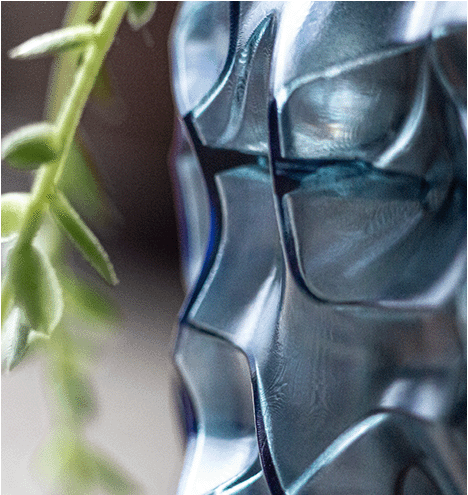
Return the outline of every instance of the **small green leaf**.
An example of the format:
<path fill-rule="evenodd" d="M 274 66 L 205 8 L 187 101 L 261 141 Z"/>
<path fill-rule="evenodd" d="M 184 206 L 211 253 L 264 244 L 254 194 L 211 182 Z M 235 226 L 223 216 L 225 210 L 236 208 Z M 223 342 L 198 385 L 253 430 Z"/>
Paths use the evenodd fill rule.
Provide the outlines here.
<path fill-rule="evenodd" d="M 64 263 L 65 252 L 62 244 L 63 238 L 63 234 L 62 232 L 51 217 L 51 216 L 48 212 L 44 215 L 42 223 L 36 236 L 33 241 L 33 244 L 39 248 L 42 252 L 46 253 L 53 266 L 60 266 L 60 263 Z"/>
<path fill-rule="evenodd" d="M 30 199 L 30 193 L 25 193 L 14 192 L 1 195 L 1 207 L 1 238 L 2 242 L 13 240 L 21 227 Z M 64 252 L 61 248 L 61 242 L 62 234 L 56 224 L 50 217 L 50 215 L 46 214 L 33 243 L 41 250 L 48 255 L 51 260 L 54 261 Z"/>
<path fill-rule="evenodd" d="M 63 311 L 63 305 L 62 291 L 55 272 L 46 255 L 36 247 L 28 245 L 18 250 L 13 250 L 7 261 L 7 272 L 5 276 L 9 279 L 16 303 L 23 309 L 26 317 L 33 330 L 47 335 L 51 334 L 61 319 Z"/>
<path fill-rule="evenodd" d="M 12 192 L 1 195 L 1 234 L 2 242 L 10 238 L 17 233 L 21 226 L 24 216 L 27 207 L 30 199 L 29 193 Z"/>
<path fill-rule="evenodd" d="M 51 70 L 47 93 L 48 95 L 46 113 L 48 119 L 52 121 L 57 117 L 60 107 L 64 99 L 69 92 L 73 82 L 77 65 L 77 60 L 81 53 L 77 51 L 60 52 L 53 60 Z M 73 1 L 67 3 L 67 8 L 64 20 L 64 27 L 76 26 L 91 22 L 91 17 L 94 17 L 99 10 L 101 2 L 85 1 Z"/>
<path fill-rule="evenodd" d="M 49 489 L 55 493 L 60 493 L 64 495 L 80 495 L 92 492 L 92 488 L 96 483 L 96 469 L 91 455 L 89 455 L 76 433 L 65 428 L 61 428 L 55 433 L 47 444 L 38 452 L 33 461 L 35 469 L 42 479 L 49 485 Z"/>
<path fill-rule="evenodd" d="M 19 308 L 14 308 L 7 319 L 3 330 L 1 342 L 1 362 L 2 372 L 11 370 L 21 361 L 26 351 L 28 344 L 28 339 L 31 328 L 24 319 Z"/>
<path fill-rule="evenodd" d="M 4 324 L 8 316 L 13 309 L 15 300 L 14 293 L 12 289 L 9 277 L 3 276 L 3 272 L 2 275 L 1 298 L 1 310 L 2 332 Z M 11 249 L 11 246 L 6 246 L 7 242 L 2 248 L 7 252 Z"/>
<path fill-rule="evenodd" d="M 136 493 L 137 487 L 134 482 L 126 478 L 119 468 L 109 461 L 101 456 L 95 456 L 94 458 L 100 485 L 108 493 L 114 495 L 127 495 L 132 493 Z"/>
<path fill-rule="evenodd" d="M 137 484 L 130 479 L 126 474 L 122 472 L 121 468 L 100 452 L 93 452 L 74 435 L 62 428 L 56 433 L 34 458 L 33 463 L 38 475 L 56 490 L 60 488 L 60 493 L 68 495 L 72 494 L 95 493 L 93 489 L 100 488 L 106 493 L 114 495 L 128 495 L 141 492 Z"/>
<path fill-rule="evenodd" d="M 22 127 L 6 136 L 2 141 L 2 158 L 15 168 L 31 170 L 38 168 L 42 164 L 49 162 L 58 158 L 60 154 L 60 147 L 55 126 L 49 123 L 43 122 L 29 125 Z"/>
<path fill-rule="evenodd" d="M 86 259 L 110 285 L 114 285 L 119 283 L 108 255 L 96 237 L 86 225 L 61 192 L 57 190 L 56 194 L 49 196 L 50 204 L 50 209 L 54 217 Z"/>
<path fill-rule="evenodd" d="M 60 278 L 66 300 L 66 302 L 71 304 L 77 315 L 82 318 L 88 316 L 94 321 L 106 323 L 106 329 L 110 329 L 112 325 L 117 323 L 119 316 L 119 309 L 116 303 L 112 300 L 97 287 L 87 283 L 67 273 L 65 276 Z M 97 327 L 93 325 L 94 330 Z"/>
<path fill-rule="evenodd" d="M 84 48 L 86 44 L 93 40 L 95 36 L 94 27 L 88 24 L 64 28 L 46 33 L 32 38 L 13 49 L 9 53 L 10 57 L 22 59 L 35 58 L 46 55 L 78 48 Z"/>
<path fill-rule="evenodd" d="M 76 449 L 76 442 L 73 436 L 65 430 L 58 430 L 52 437 L 40 450 L 33 460 L 34 466 L 38 472 L 38 474 L 48 482 L 55 484 L 60 478 L 62 474 L 67 468 L 71 460 Z"/>
<path fill-rule="evenodd" d="M 127 19 L 132 29 L 137 30 L 150 21 L 156 9 L 156 2 L 152 1 L 130 1 L 128 6 Z"/>
<path fill-rule="evenodd" d="M 111 202 L 104 188 L 102 179 L 99 174 L 98 168 L 96 162 L 84 140 L 78 130 L 67 157 L 62 175 L 59 180 L 58 187 L 62 192 L 83 216 L 92 220 L 95 225 L 103 225 L 110 220 L 111 212 Z"/>
<path fill-rule="evenodd" d="M 67 495 L 80 495 L 86 493 L 92 493 L 93 489 L 96 485 L 97 481 L 96 476 L 96 467 L 94 461 L 85 449 L 77 449 L 71 463 L 70 463 L 68 472 L 63 474 L 61 482 L 63 493 Z"/>
<path fill-rule="evenodd" d="M 62 373 L 55 372 L 55 382 L 56 392 L 62 401 L 64 406 L 71 414 L 74 418 L 74 421 L 82 421 L 92 416 L 96 409 L 96 403 L 90 381 L 85 377 L 80 375 L 70 367 L 60 368 Z"/>

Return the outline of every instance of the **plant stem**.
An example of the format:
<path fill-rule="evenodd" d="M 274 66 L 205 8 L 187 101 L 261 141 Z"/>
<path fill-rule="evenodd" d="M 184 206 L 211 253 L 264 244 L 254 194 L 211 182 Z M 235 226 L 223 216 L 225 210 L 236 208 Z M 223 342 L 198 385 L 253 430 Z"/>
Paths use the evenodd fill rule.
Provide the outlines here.
<path fill-rule="evenodd" d="M 1 302 L 1 327 L 3 330 L 3 326 L 12 306 L 14 298 L 13 294 L 10 287 L 9 281 L 6 276 L 3 285 L 2 283 Z"/>
<path fill-rule="evenodd" d="M 101 17 L 95 26 L 96 40 L 85 49 L 82 64 L 76 74 L 71 90 L 60 111 L 56 122 L 57 134 L 63 146 L 60 158 L 42 166 L 38 173 L 33 187 L 31 200 L 25 215 L 24 221 L 16 245 L 12 248 L 16 251 L 30 244 L 34 238 L 41 224 L 43 215 L 47 209 L 48 203 L 47 196 L 52 193 L 61 175 L 68 156 L 71 145 L 84 108 L 98 73 L 127 9 L 127 2 L 114 1 L 107 3 L 102 12 Z"/>

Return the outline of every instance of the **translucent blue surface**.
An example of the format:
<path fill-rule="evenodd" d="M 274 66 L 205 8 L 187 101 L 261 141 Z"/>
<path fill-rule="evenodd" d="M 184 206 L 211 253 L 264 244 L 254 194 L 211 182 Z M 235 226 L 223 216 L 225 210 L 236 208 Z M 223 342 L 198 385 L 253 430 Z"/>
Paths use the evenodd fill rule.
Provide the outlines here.
<path fill-rule="evenodd" d="M 182 129 L 174 163 L 180 215 L 187 299 L 181 314 L 174 359 L 192 402 L 197 426 L 189 438 L 179 495 L 227 494 L 414 495 L 466 494 L 466 2 L 189 2 L 183 6 L 173 33 L 174 88 Z"/>

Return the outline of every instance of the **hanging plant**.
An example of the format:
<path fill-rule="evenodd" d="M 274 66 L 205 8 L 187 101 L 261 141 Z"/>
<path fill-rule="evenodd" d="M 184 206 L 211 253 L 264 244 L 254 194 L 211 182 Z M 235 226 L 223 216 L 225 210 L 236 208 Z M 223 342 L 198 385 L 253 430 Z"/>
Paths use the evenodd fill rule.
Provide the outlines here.
<path fill-rule="evenodd" d="M 116 308 L 110 301 L 77 277 L 66 265 L 61 238 L 62 233 L 109 285 L 116 285 L 118 279 L 106 250 L 72 205 L 62 179 L 65 170 L 85 158 L 76 132 L 84 109 L 95 83 L 101 92 L 106 82 L 105 57 L 125 16 L 133 29 L 139 29 L 150 20 L 155 10 L 155 2 L 115 2 L 106 2 L 94 23 L 101 2 L 76 2 L 69 10 L 67 27 L 32 38 L 9 52 L 13 59 L 30 59 L 50 55 L 58 56 L 63 64 L 56 73 L 49 111 L 51 121 L 30 124 L 12 132 L 2 140 L 2 159 L 16 169 L 35 171 L 35 179 L 30 193 L 9 193 L 2 195 L 2 245 L 7 253 L 2 274 L 2 371 L 9 371 L 19 364 L 31 347 L 40 347 L 46 351 L 49 374 L 57 400 L 52 437 L 42 452 L 37 463 L 50 485 L 65 495 L 88 493 L 98 487 L 109 493 L 129 493 L 137 491 L 137 485 L 126 477 L 119 468 L 88 444 L 83 432 L 84 426 L 94 413 L 96 402 L 82 358 L 82 351 L 65 323 L 65 316 L 73 313 L 82 317 L 91 314 L 99 321 L 116 321 Z"/>

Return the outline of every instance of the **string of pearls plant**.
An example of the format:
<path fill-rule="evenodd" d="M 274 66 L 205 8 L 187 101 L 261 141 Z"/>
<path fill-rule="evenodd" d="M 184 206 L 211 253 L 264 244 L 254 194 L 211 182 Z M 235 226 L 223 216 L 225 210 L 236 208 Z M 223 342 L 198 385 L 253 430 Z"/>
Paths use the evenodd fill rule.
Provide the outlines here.
<path fill-rule="evenodd" d="M 89 493 L 97 486 L 109 493 L 129 493 L 136 490 L 136 485 L 126 479 L 110 461 L 87 445 L 83 430 L 84 421 L 91 416 L 95 402 L 86 376 L 80 364 L 80 354 L 63 322 L 67 306 L 83 303 L 90 312 L 112 313 L 106 302 L 96 296 L 65 267 L 58 243 L 53 241 L 56 226 L 61 230 L 108 284 L 115 285 L 118 280 L 111 262 L 104 248 L 70 203 L 60 187 L 60 179 L 69 159 L 70 150 L 85 106 L 108 51 L 125 15 L 133 29 L 138 29 L 150 20 L 155 10 L 155 2 L 136 2 L 112 1 L 105 4 L 96 23 L 83 22 L 32 38 L 10 52 L 11 58 L 28 59 L 71 51 L 80 54 L 72 85 L 53 122 L 42 122 L 24 126 L 2 139 L 2 158 L 17 169 L 37 171 L 31 193 L 9 193 L 2 196 L 2 244 L 8 247 L 2 278 L 1 314 L 2 324 L 2 371 L 9 371 L 21 361 L 28 347 L 39 341 L 48 346 L 48 366 L 59 404 L 55 413 L 55 430 L 51 440 L 42 453 L 44 471 L 53 487 L 66 495 Z M 80 2 L 90 11 L 99 2 Z"/>

